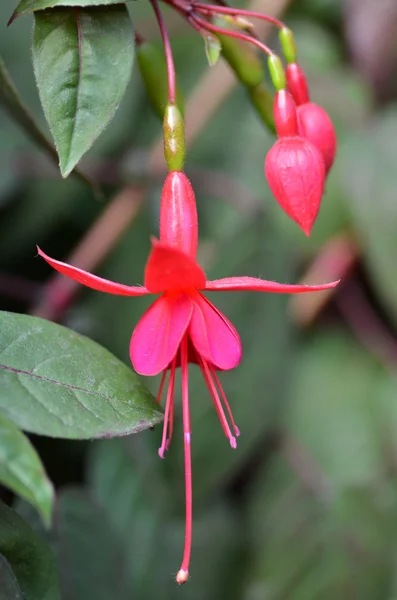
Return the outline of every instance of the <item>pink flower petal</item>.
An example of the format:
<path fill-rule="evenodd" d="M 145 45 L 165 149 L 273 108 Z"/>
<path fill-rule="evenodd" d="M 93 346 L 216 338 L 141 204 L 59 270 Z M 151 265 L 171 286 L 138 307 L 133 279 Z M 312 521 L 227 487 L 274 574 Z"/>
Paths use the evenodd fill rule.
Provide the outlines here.
<path fill-rule="evenodd" d="M 146 266 L 144 279 L 146 288 L 152 293 L 158 293 L 169 290 L 179 290 L 189 288 L 194 288 L 201 289 L 205 287 L 206 278 L 204 272 L 194 259 L 179 250 L 153 239 L 153 247 Z"/>
<path fill-rule="evenodd" d="M 193 305 L 191 298 L 184 294 L 177 295 L 165 294 L 159 298 L 152 304 L 139 321 L 132 335 L 130 345 L 130 356 L 132 364 L 137 373 L 149 376 L 155 375 L 166 369 L 174 357 L 191 320 Z"/>
<path fill-rule="evenodd" d="M 206 282 L 205 291 L 248 291 L 259 292 L 282 293 L 302 293 L 319 291 L 333 288 L 338 285 L 340 280 L 324 284 L 311 286 L 309 285 L 301 285 L 283 284 L 252 277 L 241 277 L 233 277 L 220 279 Z"/>
<path fill-rule="evenodd" d="M 37 248 L 38 254 L 57 271 L 75 281 L 95 290 L 105 292 L 116 295 L 131 296 L 139 296 L 146 295 L 150 293 L 144 286 L 128 286 L 107 280 L 78 268 L 53 259 L 48 256 L 38 247 Z"/>
<path fill-rule="evenodd" d="M 223 370 L 228 370 L 237 366 L 241 360 L 242 352 L 241 342 L 238 334 L 234 327 L 221 312 L 216 309 L 205 297 L 198 293 L 193 298 L 194 309 L 189 329 L 189 336 L 197 352 L 207 361 L 217 368 Z"/>

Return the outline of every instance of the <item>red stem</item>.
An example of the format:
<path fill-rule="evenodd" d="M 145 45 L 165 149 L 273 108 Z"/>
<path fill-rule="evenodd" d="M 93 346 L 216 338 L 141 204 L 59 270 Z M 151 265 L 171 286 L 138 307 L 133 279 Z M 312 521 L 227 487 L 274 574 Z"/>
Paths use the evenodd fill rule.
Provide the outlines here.
<path fill-rule="evenodd" d="M 175 105 L 176 99 L 176 82 L 175 69 L 171 47 L 165 23 L 159 7 L 158 0 L 150 0 L 154 10 L 159 26 L 163 41 L 166 59 L 168 79 L 168 102 Z"/>
<path fill-rule="evenodd" d="M 275 18 L 258 12 L 242 9 L 238 9 L 226 6 L 216 6 L 204 4 L 193 2 L 192 5 L 194 9 L 196 9 L 203 14 L 213 15 L 217 13 L 220 14 L 224 14 L 234 16 L 246 16 L 252 18 L 256 18 L 270 23 L 276 26 L 281 29 L 285 27 L 285 24 L 281 21 Z"/>
<path fill-rule="evenodd" d="M 189 15 L 188 18 L 192 25 L 197 25 L 199 28 L 208 30 L 212 32 L 233 37 L 252 44 L 255 45 L 268 55 L 270 56 L 274 56 L 274 52 L 267 46 L 263 43 L 256 39 L 251 36 L 236 32 L 223 28 L 218 27 L 199 17 L 193 15 Z"/>
<path fill-rule="evenodd" d="M 181 584 L 185 583 L 188 579 L 189 575 L 189 566 L 191 550 L 192 534 L 192 483 L 191 460 L 191 442 L 190 421 L 189 400 L 188 377 L 188 342 L 186 334 L 181 343 L 181 370 L 182 392 L 182 404 L 184 443 L 185 471 L 186 516 L 185 541 L 183 558 L 181 566 L 176 578 L 177 582 Z"/>

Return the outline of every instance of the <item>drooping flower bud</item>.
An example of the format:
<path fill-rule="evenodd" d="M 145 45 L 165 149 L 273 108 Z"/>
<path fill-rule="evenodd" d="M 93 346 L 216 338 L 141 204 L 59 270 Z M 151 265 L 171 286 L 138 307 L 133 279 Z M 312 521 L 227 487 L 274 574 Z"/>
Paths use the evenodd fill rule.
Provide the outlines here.
<path fill-rule="evenodd" d="M 273 105 L 274 99 L 272 94 L 263 82 L 255 87 L 247 90 L 252 103 L 256 110 L 258 115 L 262 121 L 272 133 L 275 133 L 275 127 L 273 113 Z"/>
<path fill-rule="evenodd" d="M 195 259 L 196 257 L 198 241 L 198 221 L 195 195 L 189 180 L 182 171 L 171 171 L 166 178 L 161 195 L 160 214 L 160 240 L 190 256 Z"/>
<path fill-rule="evenodd" d="M 168 102 L 168 84 L 167 69 L 164 52 L 153 43 L 145 41 L 137 44 L 136 54 L 139 68 L 144 86 L 149 100 L 156 114 L 162 119 Z M 182 93 L 177 84 L 176 95 L 177 98 L 176 103 L 182 115 L 184 111 L 184 103 Z"/>
<path fill-rule="evenodd" d="M 268 153 L 265 162 L 265 173 L 270 188 L 276 199 L 287 215 L 301 227 L 305 234 L 309 235 L 318 213 L 323 192 L 325 176 L 325 166 L 322 154 L 313 143 L 299 134 L 297 117 L 295 104 L 290 94 L 285 89 L 276 93 L 274 108 L 274 113 L 277 133 L 279 138 Z"/>
<path fill-rule="evenodd" d="M 337 140 L 334 126 L 327 112 L 320 106 L 310 101 L 306 78 L 302 70 L 297 63 L 287 65 L 287 76 L 288 88 L 294 99 L 297 105 L 298 120 L 299 126 L 299 133 L 313 143 L 323 154 L 327 174 L 330 169 L 335 157 L 337 146 Z"/>
<path fill-rule="evenodd" d="M 182 171 L 185 159 L 185 144 L 184 121 L 182 116 L 177 106 L 171 103 L 166 106 L 163 123 L 164 153 L 168 168 L 171 171 Z"/>
<path fill-rule="evenodd" d="M 263 82 L 265 77 L 265 71 L 261 60 L 256 52 L 248 43 L 223 34 L 217 34 L 222 46 L 222 56 L 226 61 L 235 74 L 238 80 L 247 88 L 253 88 Z M 218 16 L 212 20 L 216 25 L 225 28 L 228 24 L 227 19 L 222 16 Z"/>

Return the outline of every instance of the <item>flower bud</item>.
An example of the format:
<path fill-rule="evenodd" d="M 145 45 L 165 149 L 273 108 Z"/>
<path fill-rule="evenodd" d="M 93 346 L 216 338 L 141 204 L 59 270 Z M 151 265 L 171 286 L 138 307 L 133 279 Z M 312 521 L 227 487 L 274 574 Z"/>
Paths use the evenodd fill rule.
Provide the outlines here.
<path fill-rule="evenodd" d="M 299 130 L 300 134 L 314 144 L 322 153 L 325 163 L 326 173 L 328 173 L 333 163 L 335 157 L 337 145 L 337 141 L 335 129 L 331 120 L 327 112 L 319 105 L 310 102 L 297 107 Z"/>
<path fill-rule="evenodd" d="M 288 89 L 292 96 L 297 106 L 306 103 L 310 101 L 308 87 L 306 78 L 300 66 L 297 63 L 287 64 L 286 75 L 287 79 Z"/>
<path fill-rule="evenodd" d="M 195 259 L 197 250 L 198 240 L 198 223 L 196 203 L 194 192 L 188 179 L 184 173 L 180 171 L 172 171 L 168 175 L 165 181 L 161 195 L 160 212 L 160 241 L 164 242 L 173 247 L 187 254 Z"/>
<path fill-rule="evenodd" d="M 274 118 L 276 130 L 278 137 L 293 136 L 298 135 L 298 119 L 296 107 L 293 99 L 289 92 L 285 90 L 281 90 L 276 93 L 274 101 Z"/>
<path fill-rule="evenodd" d="M 162 119 L 168 102 L 168 80 L 166 63 L 164 53 L 160 48 L 153 44 L 148 42 L 137 43 L 136 53 L 143 84 L 149 100 L 156 114 Z M 183 116 L 184 107 L 183 96 L 177 85 L 176 96 L 177 94 L 177 105 Z"/>
<path fill-rule="evenodd" d="M 283 27 L 279 33 L 279 37 L 282 50 L 284 56 L 287 63 L 296 63 L 296 47 L 294 37 L 292 32 L 288 27 Z"/>
<path fill-rule="evenodd" d="M 277 201 L 288 216 L 298 224 L 308 237 L 318 213 L 323 192 L 325 176 L 325 167 L 322 155 L 315 145 L 306 139 L 297 135 L 289 137 L 282 137 L 271 148 L 265 160 L 265 174 L 271 190 Z"/>
<path fill-rule="evenodd" d="M 275 126 L 273 114 L 273 96 L 264 83 L 262 83 L 257 86 L 248 90 L 249 96 L 260 118 L 272 133 L 275 133 Z"/>
<path fill-rule="evenodd" d="M 253 88 L 262 83 L 265 77 L 265 71 L 261 60 L 258 55 L 251 46 L 247 43 L 223 34 L 217 34 L 222 46 L 222 56 L 226 61 L 234 72 L 238 80 L 245 86 L 249 88 Z M 225 18 L 217 17 L 213 22 L 221 28 L 228 24 Z"/>
<path fill-rule="evenodd" d="M 310 141 L 322 152 L 327 174 L 332 165 L 336 154 L 337 142 L 336 133 L 332 122 L 327 112 L 321 107 L 310 101 L 306 78 L 300 66 L 295 63 L 287 65 L 287 75 L 288 89 L 294 98 L 297 106 L 299 133 Z"/>
<path fill-rule="evenodd" d="M 182 171 L 185 159 L 185 146 L 184 123 L 183 118 L 178 108 L 175 104 L 167 104 L 164 115 L 163 125 L 164 147 L 164 153 L 168 168 L 171 171 Z"/>
<path fill-rule="evenodd" d="M 285 89 L 287 84 L 286 79 L 285 71 L 281 59 L 277 55 L 273 54 L 268 57 L 268 66 L 272 82 L 276 90 L 279 91 Z"/>

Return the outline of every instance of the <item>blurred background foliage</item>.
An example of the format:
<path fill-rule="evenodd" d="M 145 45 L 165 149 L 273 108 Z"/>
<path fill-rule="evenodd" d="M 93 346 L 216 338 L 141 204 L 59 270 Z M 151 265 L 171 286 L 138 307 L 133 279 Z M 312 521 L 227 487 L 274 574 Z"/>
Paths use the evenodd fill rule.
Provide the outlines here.
<path fill-rule="evenodd" d="M 166 461 L 157 459 L 161 428 L 123 439 L 88 443 L 32 438 L 58 491 L 54 528 L 48 535 L 56 551 L 64 600 L 153 599 L 310 600 L 344 598 L 363 600 L 395 600 L 397 596 L 397 394 L 396 364 L 397 276 L 397 202 L 395 193 L 397 156 L 397 47 L 395 43 L 397 8 L 396 0 L 294 0 L 284 18 L 296 34 L 300 61 L 308 73 L 313 99 L 329 111 L 338 129 L 339 151 L 310 240 L 279 210 L 264 181 L 263 160 L 274 139 L 259 125 L 243 89 L 236 87 L 203 129 L 190 150 L 186 167 L 197 192 L 201 236 L 200 259 L 211 277 L 245 274 L 291 283 L 316 277 L 318 284 L 340 275 L 344 279 L 333 296 L 291 298 L 238 293 L 217 298 L 217 304 L 239 329 L 245 350 L 241 367 L 221 377 L 242 434 L 237 451 L 232 451 L 223 435 L 199 372 L 191 368 L 191 401 L 193 438 L 194 525 L 191 581 L 179 590 L 173 580 L 181 557 L 184 528 L 183 460 L 180 423 Z M 121 185 L 148 176 L 144 166 L 149 146 L 159 137 L 160 125 L 148 106 L 137 70 L 113 122 L 88 154 L 82 166 L 103 184 L 107 201 L 98 201 L 84 184 L 72 177 L 64 181 L 44 154 L 34 146 L 6 112 L 0 110 L 0 308 L 26 313 L 38 302 L 43 284 L 51 274 L 45 262 L 35 259 L 35 243 L 57 258 L 66 257 L 95 222 Z M 128 363 L 128 343 L 131 331 L 147 304 L 145 300 L 114 297 L 82 289 L 62 322 L 94 339 Z M 104 277 L 131 284 L 141 282 L 151 234 L 157 233 L 160 178 L 151 176 L 144 205 L 126 233 L 96 271 Z M 15 7 L 15 0 L 3 0 L 0 5 L 0 51 L 23 97 L 42 126 L 46 128 L 35 87 L 30 59 L 31 18 L 20 18 L 7 31 L 4 26 Z M 186 98 L 207 67 L 202 39 L 167 12 L 179 80 Z M 129 5 L 135 25 L 150 39 L 159 39 L 149 4 L 140 0 Z M 36 528 L 40 528 L 34 511 L 21 503 L 18 511 Z M 154 392 L 158 381 L 146 382 Z"/>

